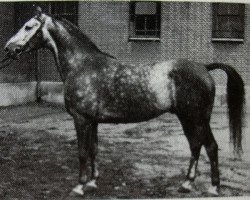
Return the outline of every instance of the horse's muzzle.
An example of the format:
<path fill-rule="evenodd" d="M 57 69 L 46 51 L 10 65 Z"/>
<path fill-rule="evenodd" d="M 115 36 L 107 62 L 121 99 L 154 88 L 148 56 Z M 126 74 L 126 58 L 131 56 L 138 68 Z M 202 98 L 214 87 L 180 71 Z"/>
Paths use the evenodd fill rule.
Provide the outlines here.
<path fill-rule="evenodd" d="M 23 50 L 21 46 L 12 44 L 9 44 L 9 45 L 4 48 L 4 49 L 7 53 L 7 57 L 8 56 L 14 59 L 17 59 L 20 54 L 21 54 Z"/>

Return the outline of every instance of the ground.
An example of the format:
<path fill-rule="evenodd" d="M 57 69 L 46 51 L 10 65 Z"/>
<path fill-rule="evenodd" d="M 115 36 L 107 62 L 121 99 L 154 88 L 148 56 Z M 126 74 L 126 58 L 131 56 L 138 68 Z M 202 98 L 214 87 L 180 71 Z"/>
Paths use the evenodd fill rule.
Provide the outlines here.
<path fill-rule="evenodd" d="M 190 154 L 188 145 L 178 120 L 174 115 L 166 114 L 158 118 L 146 122 L 130 124 L 100 124 L 99 129 L 99 151 L 98 158 L 100 173 L 98 181 L 99 190 L 85 194 L 85 198 L 169 198 L 192 197 L 204 197 L 209 196 L 206 192 L 210 183 L 210 168 L 206 154 L 203 148 L 199 164 L 197 177 L 194 190 L 190 193 L 178 193 L 178 188 L 184 180 L 189 161 Z M 76 137 L 72 119 L 62 107 L 43 104 L 29 104 L 23 106 L 0 108 L 0 173 L 0 199 L 66 199 L 71 200 L 79 199 L 83 197 L 70 197 L 69 194 L 72 188 L 77 184 L 78 176 L 78 158 Z M 244 136 L 244 148 L 246 152 L 242 161 L 232 160 L 228 152 L 228 120 L 225 113 L 214 113 L 211 122 L 212 127 L 220 148 L 219 156 L 221 180 L 221 191 L 220 196 L 250 196 L 250 169 L 249 148 L 246 144 L 250 136 Z M 248 134 L 250 129 L 246 128 Z"/>

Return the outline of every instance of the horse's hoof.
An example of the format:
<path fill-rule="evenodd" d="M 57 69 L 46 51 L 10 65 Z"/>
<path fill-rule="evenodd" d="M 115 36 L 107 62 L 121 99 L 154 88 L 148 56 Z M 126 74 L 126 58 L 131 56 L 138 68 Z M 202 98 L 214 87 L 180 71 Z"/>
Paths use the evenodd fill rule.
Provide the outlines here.
<path fill-rule="evenodd" d="M 84 190 L 84 185 L 80 184 L 77 185 L 77 186 L 73 188 L 71 194 L 70 192 L 70 196 L 83 196 L 84 194 L 84 192 L 83 188 Z"/>
<path fill-rule="evenodd" d="M 219 196 L 219 193 L 218 186 L 210 186 L 208 190 L 208 193 L 214 195 L 215 196 Z"/>
<path fill-rule="evenodd" d="M 86 191 L 90 191 L 98 189 L 97 188 L 96 180 L 92 180 L 90 181 L 86 184 L 86 185 L 84 189 Z"/>
<path fill-rule="evenodd" d="M 193 190 L 193 188 L 190 181 L 185 181 L 178 190 L 178 192 L 184 193 L 188 193 Z"/>

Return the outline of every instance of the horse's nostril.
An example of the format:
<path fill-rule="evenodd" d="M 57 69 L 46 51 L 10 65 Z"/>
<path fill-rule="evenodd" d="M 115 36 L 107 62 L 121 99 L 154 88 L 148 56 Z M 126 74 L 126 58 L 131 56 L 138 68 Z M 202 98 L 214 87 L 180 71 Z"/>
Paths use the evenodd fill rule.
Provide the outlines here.
<path fill-rule="evenodd" d="M 4 51 L 9 52 L 9 48 L 7 47 L 5 47 Z"/>
<path fill-rule="evenodd" d="M 21 52 L 21 48 L 16 48 L 15 51 L 15 53 L 20 53 Z"/>

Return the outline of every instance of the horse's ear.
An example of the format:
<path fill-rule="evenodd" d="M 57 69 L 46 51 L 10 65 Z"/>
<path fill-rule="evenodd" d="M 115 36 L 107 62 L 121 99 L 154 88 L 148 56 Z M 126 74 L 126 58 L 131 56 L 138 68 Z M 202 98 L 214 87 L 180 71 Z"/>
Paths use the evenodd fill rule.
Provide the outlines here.
<path fill-rule="evenodd" d="M 35 8 L 35 13 L 34 13 L 36 17 L 36 19 L 37 19 L 42 22 L 44 22 L 44 13 L 43 15 L 42 10 L 40 6 L 37 6 L 33 5 Z"/>
<path fill-rule="evenodd" d="M 42 11 L 41 7 L 37 6 L 36 7 L 35 13 L 37 17 L 40 17 L 42 13 Z"/>

